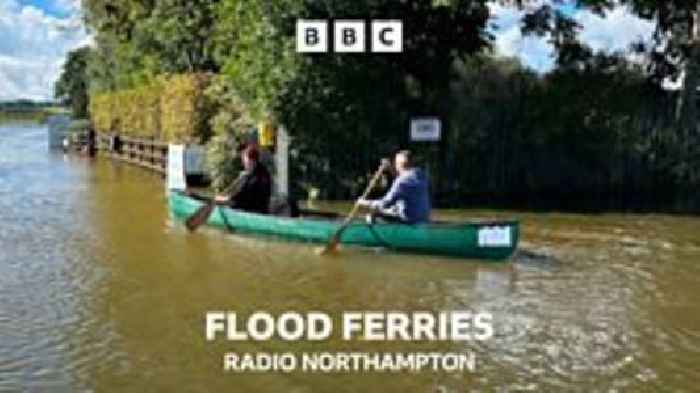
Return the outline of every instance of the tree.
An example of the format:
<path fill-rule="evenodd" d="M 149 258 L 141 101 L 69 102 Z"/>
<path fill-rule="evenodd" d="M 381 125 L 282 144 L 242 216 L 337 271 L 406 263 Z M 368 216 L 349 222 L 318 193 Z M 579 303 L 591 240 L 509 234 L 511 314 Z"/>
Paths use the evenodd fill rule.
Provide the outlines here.
<path fill-rule="evenodd" d="M 260 116 L 270 116 L 284 123 L 295 136 L 296 146 L 303 151 L 308 164 L 328 173 L 344 173 L 351 165 L 367 170 L 376 165 L 376 158 L 405 143 L 408 121 L 411 115 L 432 114 L 447 118 L 452 105 L 445 95 L 453 78 L 452 67 L 455 61 L 480 52 L 489 47 L 490 38 L 485 28 L 489 13 L 485 0 L 412 0 L 403 2 L 368 0 L 335 0 L 320 2 L 289 0 L 274 2 L 258 0 L 223 0 L 219 16 L 220 25 L 218 50 L 225 74 L 244 99 L 249 100 Z M 400 54 L 372 54 L 360 55 L 332 53 L 305 55 L 295 53 L 295 22 L 299 19 L 398 19 L 404 21 L 404 52 Z M 345 196 L 357 181 L 357 174 L 333 189 L 337 197 Z M 361 162 L 352 155 L 363 150 Z"/>
<path fill-rule="evenodd" d="M 55 85 L 55 97 L 65 104 L 71 106 L 74 118 L 86 118 L 88 114 L 88 83 L 87 66 L 91 52 L 90 47 L 83 47 L 70 52 L 64 65 L 63 70 L 58 80 Z"/>
<path fill-rule="evenodd" d="M 667 0 L 662 1 L 650 0 L 577 0 L 575 6 L 590 10 L 604 17 L 608 11 L 618 7 L 627 7 L 640 18 L 654 21 L 656 26 L 651 42 L 638 42 L 631 49 L 646 56 L 647 67 L 646 72 L 648 78 L 660 88 L 667 81 L 680 81 L 681 88 L 675 103 L 674 125 L 668 130 L 672 133 L 666 137 L 673 139 L 673 153 L 669 153 L 669 158 L 679 183 L 700 185 L 700 155 L 696 153 L 700 148 L 700 139 L 698 89 L 700 85 L 700 1 L 694 0 L 681 1 Z M 580 68 L 595 55 L 586 45 L 578 40 L 578 32 L 581 27 L 570 15 L 566 15 L 548 3 L 525 14 L 523 21 L 523 32 L 549 37 L 556 51 L 558 68 Z M 521 0 L 513 0 L 511 4 L 521 7 L 526 3 Z M 551 3 L 564 3 L 560 0 L 556 0 Z"/>
<path fill-rule="evenodd" d="M 82 4 L 87 26 L 94 31 L 97 44 L 96 53 L 90 64 L 90 73 L 93 77 L 92 88 L 98 91 L 135 87 L 149 81 L 158 74 L 173 73 L 218 72 L 219 65 L 214 58 L 214 49 L 213 31 L 217 24 L 215 18 L 219 0 L 206 0 L 186 1 L 182 0 L 140 1 L 127 0 L 116 2 L 109 0 L 85 0 Z"/>
<path fill-rule="evenodd" d="M 214 43 L 212 39 L 213 32 L 216 26 L 215 14 L 219 0 L 161 0 L 156 3 L 148 17 L 140 24 L 139 28 L 149 39 L 144 46 L 153 53 L 157 53 L 161 61 L 163 71 L 168 73 L 218 71 L 218 65 L 214 59 Z"/>

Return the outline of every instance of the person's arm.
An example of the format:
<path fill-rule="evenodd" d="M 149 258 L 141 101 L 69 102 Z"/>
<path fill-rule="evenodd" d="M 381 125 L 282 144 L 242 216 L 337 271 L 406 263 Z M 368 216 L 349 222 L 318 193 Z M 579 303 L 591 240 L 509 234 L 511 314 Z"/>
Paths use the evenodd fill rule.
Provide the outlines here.
<path fill-rule="evenodd" d="M 362 206 L 368 207 L 374 209 L 386 208 L 396 203 L 397 200 L 401 199 L 405 191 L 405 187 L 403 182 L 398 179 L 396 179 L 393 183 L 390 189 L 384 197 L 378 200 L 365 200 L 363 199 L 357 202 Z"/>
<path fill-rule="evenodd" d="M 243 187 L 248 177 L 249 173 L 244 171 L 239 174 L 237 179 L 233 181 L 229 187 L 221 194 L 215 196 L 215 201 L 223 203 L 232 202 L 230 201 L 234 200 L 244 187 Z"/>

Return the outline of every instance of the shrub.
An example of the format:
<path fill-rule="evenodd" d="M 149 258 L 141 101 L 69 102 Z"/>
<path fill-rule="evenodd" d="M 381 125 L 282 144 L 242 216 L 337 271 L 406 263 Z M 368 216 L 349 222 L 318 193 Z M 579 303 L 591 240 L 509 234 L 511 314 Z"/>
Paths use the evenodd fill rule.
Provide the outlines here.
<path fill-rule="evenodd" d="M 210 123 L 214 135 L 207 146 L 207 168 L 212 181 L 212 186 L 218 191 L 223 190 L 235 179 L 242 168 L 236 152 L 238 146 L 252 138 L 251 130 L 254 126 L 254 122 L 250 116 L 250 111 L 230 84 L 223 77 L 216 77 L 206 91 L 207 99 L 218 112 L 211 118 Z"/>
<path fill-rule="evenodd" d="M 115 114 L 112 108 L 113 98 L 113 94 L 107 93 L 97 94 L 92 96 L 90 100 L 90 115 L 97 131 L 107 133 L 113 130 Z"/>
<path fill-rule="evenodd" d="M 166 78 L 160 104 L 162 113 L 161 124 L 165 139 L 172 142 L 197 143 L 205 143 L 211 136 L 209 121 L 215 110 L 205 91 L 211 81 L 211 76 L 207 74 L 184 74 Z"/>
<path fill-rule="evenodd" d="M 216 109 L 213 106 L 205 91 L 209 84 L 210 76 L 205 74 L 182 74 L 184 75 L 163 76 L 136 88 L 92 95 L 90 107 L 91 117 L 98 132 L 116 132 L 130 136 L 146 138 L 150 137 L 168 142 L 185 143 L 205 143 L 211 135 L 209 120 Z"/>

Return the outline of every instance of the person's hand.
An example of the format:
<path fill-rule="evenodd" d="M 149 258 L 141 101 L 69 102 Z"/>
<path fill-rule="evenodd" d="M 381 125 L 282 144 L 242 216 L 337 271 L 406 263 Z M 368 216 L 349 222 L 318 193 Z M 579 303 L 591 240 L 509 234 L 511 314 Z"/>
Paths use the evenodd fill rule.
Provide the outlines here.
<path fill-rule="evenodd" d="M 380 167 L 385 171 L 390 170 L 392 167 L 391 161 L 387 158 L 382 158 L 380 161 Z"/>
<path fill-rule="evenodd" d="M 396 171 L 391 161 L 387 158 L 382 158 L 380 162 L 381 167 L 384 174 L 392 176 L 396 176 Z"/>
<path fill-rule="evenodd" d="M 367 208 L 371 207 L 372 203 L 372 202 L 366 199 L 362 198 L 360 198 L 359 200 L 358 198 L 357 204 L 362 207 L 367 207 Z"/>

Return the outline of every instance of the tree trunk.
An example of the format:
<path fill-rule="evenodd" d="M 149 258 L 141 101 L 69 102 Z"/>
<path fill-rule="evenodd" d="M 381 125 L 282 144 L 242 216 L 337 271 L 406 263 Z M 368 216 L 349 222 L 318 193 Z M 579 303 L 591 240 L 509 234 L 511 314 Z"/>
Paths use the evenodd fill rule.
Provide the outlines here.
<path fill-rule="evenodd" d="M 676 119 L 679 129 L 683 133 L 679 134 L 684 143 L 691 131 L 697 129 L 697 89 L 700 76 L 700 28 L 698 18 L 700 14 L 700 2 L 698 8 L 689 18 L 688 41 L 690 47 L 689 56 L 685 62 L 683 81 L 682 88 L 677 108 Z"/>
<path fill-rule="evenodd" d="M 691 158 L 692 146 L 692 142 L 698 134 L 698 104 L 697 99 L 700 80 L 700 2 L 696 5 L 696 9 L 689 18 L 688 36 L 689 52 L 688 57 L 685 62 L 682 89 L 678 98 L 676 117 L 678 145 L 680 148 L 680 155 L 677 159 L 681 170 L 681 182 L 690 180 L 693 176 L 693 170 L 689 167 Z"/>

